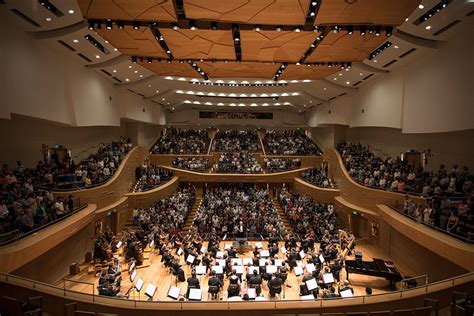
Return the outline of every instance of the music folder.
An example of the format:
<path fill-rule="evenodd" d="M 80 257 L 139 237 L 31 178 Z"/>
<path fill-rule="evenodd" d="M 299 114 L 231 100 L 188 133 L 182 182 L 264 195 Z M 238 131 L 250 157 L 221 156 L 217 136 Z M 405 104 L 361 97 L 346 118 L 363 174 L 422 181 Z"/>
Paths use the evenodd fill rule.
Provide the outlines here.
<path fill-rule="evenodd" d="M 306 254 L 305 253 L 302 249 L 299 253 L 300 258 L 303 259 L 304 259 Z"/>
<path fill-rule="evenodd" d="M 146 289 L 145 294 L 146 295 L 151 298 L 153 298 L 153 297 L 155 293 L 157 288 L 156 285 L 150 284 L 149 283 Z"/>
<path fill-rule="evenodd" d="M 216 274 L 223 274 L 223 266 L 213 266 L 212 265 L 211 270 L 216 272 Z"/>
<path fill-rule="evenodd" d="M 216 253 L 216 258 L 223 258 L 224 256 L 224 252 L 220 251 L 219 251 L 217 252 Z"/>
<path fill-rule="evenodd" d="M 180 247 L 177 251 L 177 255 L 180 256 L 181 256 L 182 252 L 182 250 Z"/>
<path fill-rule="evenodd" d="M 286 254 L 287 250 L 286 251 L 286 246 L 285 248 L 284 246 L 280 248 L 280 250 L 282 254 Z"/>
<path fill-rule="evenodd" d="M 323 255 L 321 254 L 320 253 L 319 258 L 320 262 L 323 263 L 325 262 L 325 259 Z"/>
<path fill-rule="evenodd" d="M 196 256 L 194 256 L 190 254 L 189 254 L 186 260 L 187 263 L 192 264 L 194 263 L 195 257 Z"/>
<path fill-rule="evenodd" d="M 295 268 L 294 266 L 294 271 L 296 276 L 300 276 L 303 275 L 303 268 L 300 266 L 296 266 Z"/>
<path fill-rule="evenodd" d="M 196 266 L 195 269 L 197 275 L 205 275 L 206 273 L 207 267 L 205 266 L 199 265 L 201 266 Z"/>
<path fill-rule="evenodd" d="M 137 274 L 137 272 L 135 269 L 132 274 L 130 276 L 130 281 L 133 282 Z"/>
<path fill-rule="evenodd" d="M 237 265 L 243 265 L 243 263 L 242 259 L 238 258 L 232 258 L 231 261 L 231 265 L 234 266 L 237 262 Z"/>
<path fill-rule="evenodd" d="M 305 282 L 308 290 L 311 291 L 317 288 L 318 288 L 318 286 L 317 282 L 315 278 L 313 278 Z"/>
<path fill-rule="evenodd" d="M 334 278 L 332 273 L 325 273 L 327 274 L 323 274 L 323 280 L 325 284 L 335 283 Z"/>
<path fill-rule="evenodd" d="M 269 255 L 269 250 L 261 250 L 260 252 L 260 256 L 263 258 L 269 257 L 270 253 Z"/>
<path fill-rule="evenodd" d="M 353 297 L 353 294 L 351 290 L 350 289 L 346 289 L 346 290 L 340 292 L 341 297 L 346 298 Z"/>
<path fill-rule="evenodd" d="M 174 286 L 170 286 L 169 290 L 168 291 L 167 296 L 175 300 L 177 300 L 179 298 L 180 292 L 181 291 L 179 287 Z"/>
<path fill-rule="evenodd" d="M 243 265 L 247 266 L 248 264 L 253 265 L 253 259 L 251 258 L 243 258 L 242 261 Z"/>
<path fill-rule="evenodd" d="M 144 283 L 143 279 L 139 278 L 137 281 L 137 283 L 135 285 L 136 290 L 139 292 L 140 292 L 144 284 Z"/>
<path fill-rule="evenodd" d="M 283 265 L 283 260 L 281 259 L 275 259 L 275 265 L 278 267 L 282 267 Z"/>
<path fill-rule="evenodd" d="M 263 247 L 262 243 L 260 242 L 256 242 L 255 245 L 255 247 L 259 248 L 257 249 L 262 249 Z"/>
<path fill-rule="evenodd" d="M 202 296 L 202 292 L 201 289 L 190 288 L 189 295 L 188 299 L 194 301 L 201 301 Z"/>

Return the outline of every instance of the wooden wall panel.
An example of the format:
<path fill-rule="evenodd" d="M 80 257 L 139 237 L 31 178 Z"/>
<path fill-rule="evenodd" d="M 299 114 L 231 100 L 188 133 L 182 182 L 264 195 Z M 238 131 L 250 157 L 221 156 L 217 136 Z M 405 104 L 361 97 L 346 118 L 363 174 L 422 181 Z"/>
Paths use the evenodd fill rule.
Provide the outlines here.
<path fill-rule="evenodd" d="M 202 19 L 216 21 L 226 21 L 255 24 L 268 24 L 273 25 L 276 23 L 283 25 L 304 25 L 310 1 L 311 0 L 234 0 L 230 1 L 214 0 L 184 0 L 184 6 L 187 18 L 192 19 Z"/>
<path fill-rule="evenodd" d="M 417 7 L 421 0 L 407 0 L 389 1 L 367 0 L 357 0 L 353 1 L 343 0 L 330 0 L 320 2 L 320 7 L 315 20 L 315 25 L 328 24 L 359 24 L 394 25 L 401 25 L 404 21 Z"/>
<path fill-rule="evenodd" d="M 240 31 L 241 39 L 242 55 L 243 61 L 277 61 L 296 62 L 300 60 L 302 56 L 308 49 L 320 33 L 314 32 L 302 32 L 284 31 L 280 32 L 274 31 L 262 31 L 258 32 L 254 31 Z"/>
<path fill-rule="evenodd" d="M 299 178 L 295 178 L 293 182 L 293 193 L 309 196 L 314 200 L 318 202 L 334 203 L 334 198 L 340 194 L 339 189 L 330 189 L 318 187 L 314 185 L 310 184 Z"/>
<path fill-rule="evenodd" d="M 147 151 L 141 147 L 134 147 L 127 155 L 122 162 L 119 168 L 112 178 L 105 184 L 94 188 L 75 191 L 57 192 L 54 193 L 55 196 L 61 196 L 67 198 L 70 194 L 75 198 L 79 198 L 82 205 L 83 204 L 88 204 L 92 203 L 96 204 L 98 208 L 102 208 L 114 203 L 121 199 L 125 193 L 128 193 L 135 182 L 135 171 L 136 167 L 141 165 Z"/>
<path fill-rule="evenodd" d="M 128 202 L 130 217 L 131 219 L 131 210 L 137 208 L 141 208 L 150 207 L 154 203 L 166 197 L 171 195 L 175 192 L 179 185 L 179 178 L 175 176 L 168 183 L 164 184 L 159 187 L 149 191 L 144 192 L 130 193 L 125 194 L 129 201 Z"/>
<path fill-rule="evenodd" d="M 176 14 L 172 0 L 162 0 L 158 1 L 150 0 L 135 0 L 131 1 L 127 0 L 77 0 L 84 17 L 92 19 L 106 19 L 108 18 L 116 20 L 130 20 L 153 21 L 177 21 Z"/>
<path fill-rule="evenodd" d="M 91 223 L 93 220 L 97 205 L 91 204 L 86 208 L 56 224 L 42 230 L 37 233 L 24 238 L 13 244 L 7 245 L 0 248 L 0 272 L 7 273 L 13 271 L 35 259 L 59 244 L 66 240 Z"/>

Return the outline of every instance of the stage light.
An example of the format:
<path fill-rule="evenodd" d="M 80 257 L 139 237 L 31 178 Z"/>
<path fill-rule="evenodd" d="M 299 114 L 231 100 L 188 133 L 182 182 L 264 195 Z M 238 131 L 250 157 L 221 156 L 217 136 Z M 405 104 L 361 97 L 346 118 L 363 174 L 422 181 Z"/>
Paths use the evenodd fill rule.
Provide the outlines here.
<path fill-rule="evenodd" d="M 375 29 L 375 36 L 380 36 L 381 32 L 381 27 L 379 26 L 378 25 Z"/>
<path fill-rule="evenodd" d="M 388 37 L 392 35 L 393 31 L 393 27 L 391 26 L 387 26 L 386 29 L 386 36 Z"/>
<path fill-rule="evenodd" d="M 337 25 L 333 27 L 333 31 L 334 33 L 338 33 L 340 29 L 339 28 Z"/>
<path fill-rule="evenodd" d="M 137 63 L 137 57 L 136 56 L 132 56 L 131 59 L 133 64 L 134 62 L 134 64 Z"/>
<path fill-rule="evenodd" d="M 119 29 L 124 29 L 125 23 L 124 21 L 119 21 L 118 20 L 117 25 Z"/>
<path fill-rule="evenodd" d="M 152 62 L 152 58 L 151 57 L 147 57 L 147 63 L 151 64 Z"/>
<path fill-rule="evenodd" d="M 173 23 L 171 24 L 172 26 L 173 31 L 174 30 L 178 30 L 179 28 L 178 24 L 177 23 Z"/>
<path fill-rule="evenodd" d="M 366 34 L 367 27 L 365 26 L 360 26 L 360 35 L 363 36 Z"/>
<path fill-rule="evenodd" d="M 353 34 L 354 28 L 353 26 L 349 26 L 347 27 L 348 31 L 348 34 L 351 35 Z"/>
<path fill-rule="evenodd" d="M 106 22 L 106 27 L 109 31 L 110 30 L 113 28 L 113 23 L 111 19 L 107 19 Z"/>
<path fill-rule="evenodd" d="M 260 25 L 256 25 L 254 30 L 257 32 L 260 32 L 262 30 L 262 26 Z"/>
<path fill-rule="evenodd" d="M 218 30 L 218 26 L 217 22 L 211 22 L 211 30 Z"/>
<path fill-rule="evenodd" d="M 93 30 L 94 29 L 94 25 L 95 25 L 94 21 L 90 20 L 89 22 L 88 20 L 88 28 L 89 30 Z"/>
<path fill-rule="evenodd" d="M 301 32 L 301 28 L 297 26 L 297 27 L 294 28 L 294 32 Z"/>
<path fill-rule="evenodd" d="M 139 28 L 139 22 L 138 21 L 134 21 L 133 24 L 133 28 L 134 30 L 138 30 Z"/>
<path fill-rule="evenodd" d="M 194 20 L 190 20 L 189 22 L 190 30 L 197 30 L 196 22 Z"/>

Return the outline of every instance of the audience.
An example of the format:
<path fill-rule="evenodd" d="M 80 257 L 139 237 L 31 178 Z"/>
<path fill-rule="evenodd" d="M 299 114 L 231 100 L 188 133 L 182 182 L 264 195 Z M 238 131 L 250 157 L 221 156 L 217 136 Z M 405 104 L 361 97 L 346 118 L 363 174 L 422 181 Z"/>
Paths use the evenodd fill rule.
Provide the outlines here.
<path fill-rule="evenodd" d="M 247 152 L 241 152 L 229 153 L 222 153 L 217 163 L 212 167 L 211 172 L 220 173 L 258 173 L 262 172 L 262 168 L 258 162 L 256 158 Z"/>
<path fill-rule="evenodd" d="M 327 176 L 326 171 L 320 168 L 312 168 L 302 172 L 301 177 L 305 181 L 320 187 L 329 188 L 334 188 L 336 187 L 334 182 Z"/>
<path fill-rule="evenodd" d="M 185 169 L 198 172 L 205 172 L 209 170 L 210 168 L 210 161 L 208 158 L 196 157 L 176 157 L 172 162 L 173 167 L 175 167 L 181 169 Z"/>
<path fill-rule="evenodd" d="M 310 138 L 306 136 L 302 130 L 284 130 L 280 131 L 267 131 L 265 138 L 266 145 L 267 149 L 267 154 L 274 155 L 299 155 L 303 156 L 310 155 L 321 155 L 322 153 L 318 147 Z"/>
<path fill-rule="evenodd" d="M 417 193 L 427 198 L 428 202 L 426 206 L 416 205 L 407 195 L 403 207 L 404 213 L 418 221 L 434 226 L 470 240 L 474 240 L 474 211 L 472 207 L 472 176 L 466 166 L 461 171 L 456 164 L 449 172 L 443 164 L 437 171 L 427 171 L 420 166 L 416 168 L 407 161 L 402 161 L 399 156 L 395 159 L 389 157 L 384 160 L 370 152 L 368 148 L 358 144 L 342 142 L 336 146 L 341 155 L 346 168 L 351 176 L 358 182 L 366 186 L 398 192 Z"/>
<path fill-rule="evenodd" d="M 298 158 L 293 159 L 283 158 L 265 158 L 264 161 L 265 171 L 268 172 L 274 172 L 285 171 L 293 169 L 296 169 L 301 167 L 301 160 Z"/>
<path fill-rule="evenodd" d="M 208 149 L 208 131 L 203 129 L 195 130 L 190 129 L 180 130 L 172 128 L 166 130 L 165 134 L 163 134 L 153 147 L 150 153 L 157 154 L 199 154 L 206 153 Z"/>
<path fill-rule="evenodd" d="M 314 235 L 317 241 L 320 241 L 324 234 L 328 233 L 332 236 L 337 235 L 337 215 L 332 204 L 314 202 L 311 198 L 303 195 L 299 195 L 291 194 L 287 189 L 283 188 L 279 195 L 280 203 L 289 220 L 294 232 L 298 234 L 302 237 L 306 237 L 308 235 Z"/>
<path fill-rule="evenodd" d="M 278 217 L 274 206 L 267 190 L 257 188 L 257 186 L 251 184 L 225 185 L 221 184 L 219 187 L 207 189 L 194 222 L 194 225 L 201 234 L 205 234 L 214 230 L 220 234 L 261 234 L 265 236 L 271 233 L 278 234 L 284 234 L 284 227 Z"/>
<path fill-rule="evenodd" d="M 260 142 L 257 135 L 255 131 L 243 131 L 229 130 L 227 131 L 220 131 L 216 134 L 215 139 L 213 143 L 213 151 L 222 152 L 235 152 L 235 153 L 243 151 L 250 152 L 261 152 L 261 147 Z"/>
<path fill-rule="evenodd" d="M 134 192 L 142 192 L 150 190 L 155 188 L 166 182 L 171 179 L 173 175 L 172 171 L 164 168 L 161 168 L 155 165 L 148 162 L 144 162 L 141 166 L 137 167 L 135 171 L 136 179 L 136 183 L 131 190 Z"/>

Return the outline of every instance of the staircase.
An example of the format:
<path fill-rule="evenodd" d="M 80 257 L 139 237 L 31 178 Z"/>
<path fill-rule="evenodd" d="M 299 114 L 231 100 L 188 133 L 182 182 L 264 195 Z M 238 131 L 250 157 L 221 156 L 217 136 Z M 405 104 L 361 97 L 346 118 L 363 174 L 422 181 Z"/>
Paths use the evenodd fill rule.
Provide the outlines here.
<path fill-rule="evenodd" d="M 184 234 L 185 234 L 189 233 L 193 224 L 199 208 L 201 204 L 201 197 L 196 196 L 196 199 L 191 211 L 188 216 L 186 223 L 184 225 L 182 230 Z"/>
<path fill-rule="evenodd" d="M 277 198 L 273 198 L 272 196 L 272 201 L 274 205 L 279 219 L 283 224 L 287 233 L 292 233 L 292 229 L 289 221 Z"/>

